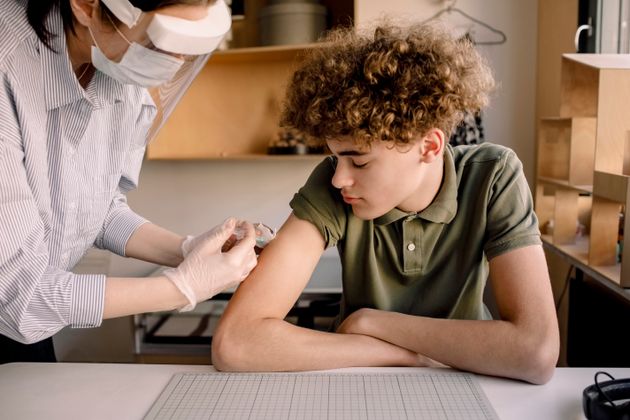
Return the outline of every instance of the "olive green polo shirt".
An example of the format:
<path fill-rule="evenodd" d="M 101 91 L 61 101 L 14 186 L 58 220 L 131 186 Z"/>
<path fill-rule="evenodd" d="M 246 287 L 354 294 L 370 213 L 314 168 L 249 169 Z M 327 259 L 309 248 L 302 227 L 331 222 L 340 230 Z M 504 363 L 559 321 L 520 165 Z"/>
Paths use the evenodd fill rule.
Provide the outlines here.
<path fill-rule="evenodd" d="M 331 185 L 337 159 L 329 156 L 316 167 L 303 187 L 295 195 L 290 204 L 296 216 L 315 225 L 325 239 L 326 247 L 337 246 L 342 264 L 343 296 L 339 321 L 360 308 L 371 308 L 429 317 L 460 319 L 490 319 L 490 315 L 483 302 L 483 292 L 489 272 L 488 260 L 516 248 L 541 243 L 537 219 L 534 213 L 532 197 L 519 160 L 513 151 L 503 146 L 486 143 L 473 146 L 446 147 L 444 154 L 444 175 L 441 187 L 432 203 L 420 213 L 409 213 L 394 209 L 374 220 L 361 220 L 353 215 L 352 207 L 343 201 L 339 190 Z"/>

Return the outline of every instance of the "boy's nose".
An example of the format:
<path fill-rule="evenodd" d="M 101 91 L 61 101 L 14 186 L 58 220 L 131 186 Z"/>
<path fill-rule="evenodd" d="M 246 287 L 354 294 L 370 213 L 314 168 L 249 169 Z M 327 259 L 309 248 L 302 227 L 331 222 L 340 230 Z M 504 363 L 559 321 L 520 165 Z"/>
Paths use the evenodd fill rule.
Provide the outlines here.
<path fill-rule="evenodd" d="M 347 170 L 344 169 L 344 165 L 339 162 L 332 179 L 332 184 L 335 188 L 340 189 L 353 185 L 353 181 Z"/>

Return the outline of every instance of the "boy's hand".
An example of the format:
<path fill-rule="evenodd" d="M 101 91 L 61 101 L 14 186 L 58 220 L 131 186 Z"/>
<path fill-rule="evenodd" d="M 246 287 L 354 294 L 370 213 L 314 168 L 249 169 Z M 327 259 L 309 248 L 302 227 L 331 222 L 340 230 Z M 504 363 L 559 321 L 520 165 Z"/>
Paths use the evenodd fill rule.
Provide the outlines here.
<path fill-rule="evenodd" d="M 383 339 L 374 333 L 374 318 L 384 311 L 368 308 L 361 308 L 350 315 L 345 319 L 337 329 L 336 333 L 351 334 L 358 334 L 367 335 L 377 339 Z M 409 350 L 408 361 L 404 366 L 417 367 L 430 367 L 435 368 L 448 366 L 423 355 Z"/>

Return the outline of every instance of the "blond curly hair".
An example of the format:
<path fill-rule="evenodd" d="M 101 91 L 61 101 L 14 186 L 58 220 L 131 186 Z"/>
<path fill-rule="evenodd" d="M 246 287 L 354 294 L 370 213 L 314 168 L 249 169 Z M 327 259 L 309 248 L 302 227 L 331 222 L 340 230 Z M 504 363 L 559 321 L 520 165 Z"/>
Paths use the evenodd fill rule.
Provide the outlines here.
<path fill-rule="evenodd" d="M 323 46 L 310 50 L 288 84 L 280 125 L 294 128 L 319 142 L 348 135 L 358 143 L 369 143 L 374 140 L 390 141 L 403 146 L 432 128 L 439 128 L 449 137 L 466 112 L 477 112 L 487 105 L 494 81 L 490 70 L 469 40 L 456 40 L 440 26 L 416 24 L 402 29 L 388 22 L 361 34 L 351 28 L 343 28 L 332 31 L 323 40 Z"/>

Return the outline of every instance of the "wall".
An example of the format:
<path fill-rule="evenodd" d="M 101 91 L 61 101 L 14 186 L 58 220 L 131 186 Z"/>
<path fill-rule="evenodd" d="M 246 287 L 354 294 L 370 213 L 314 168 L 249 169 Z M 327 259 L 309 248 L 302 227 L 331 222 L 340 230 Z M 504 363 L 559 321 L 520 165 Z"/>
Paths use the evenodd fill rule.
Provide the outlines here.
<path fill-rule="evenodd" d="M 305 160 L 206 161 L 190 162 L 147 161 L 143 165 L 140 183 L 141 187 L 128 195 L 128 200 L 133 209 L 153 222 L 181 234 L 195 234 L 220 223 L 230 215 L 246 220 L 263 222 L 272 227 L 279 228 L 290 212 L 289 202 L 293 195 L 306 180 L 319 159 Z M 145 276 L 157 267 L 113 255 L 109 273 L 114 276 Z M 336 252 L 332 249 L 325 252 L 323 264 L 335 266 Z M 327 283 L 331 279 L 324 278 L 320 283 Z"/>
<path fill-rule="evenodd" d="M 577 27 L 578 11 L 577 0 L 538 0 L 538 29 L 537 62 L 536 99 L 536 122 L 540 118 L 558 116 L 560 107 L 560 93 L 561 57 L 562 53 L 574 52 L 573 36 Z M 563 292 L 567 284 L 570 267 L 565 259 L 552 252 L 545 251 L 554 297 L 556 301 L 560 332 L 561 346 L 558 366 L 567 366 L 568 320 L 569 300 L 567 294 Z"/>

